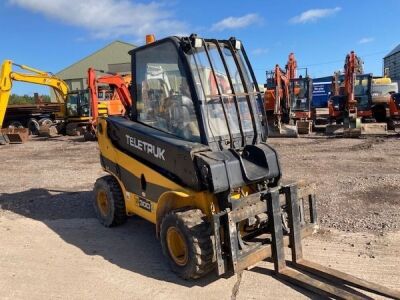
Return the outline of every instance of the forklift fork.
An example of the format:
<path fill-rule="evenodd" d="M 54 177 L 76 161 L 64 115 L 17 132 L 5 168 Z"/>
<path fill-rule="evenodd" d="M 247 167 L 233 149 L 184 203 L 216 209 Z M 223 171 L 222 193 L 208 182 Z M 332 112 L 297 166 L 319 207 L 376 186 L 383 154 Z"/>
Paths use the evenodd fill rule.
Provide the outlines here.
<path fill-rule="evenodd" d="M 400 292 L 385 287 L 324 266 L 307 260 L 303 258 L 302 239 L 312 234 L 317 226 L 316 201 L 314 193 L 305 188 L 299 188 L 295 183 L 281 187 L 272 188 L 268 191 L 248 196 L 240 203 L 232 206 L 232 210 L 227 210 L 215 215 L 213 221 L 217 263 L 217 271 L 219 275 L 226 274 L 230 272 L 238 273 L 267 258 L 272 258 L 276 275 L 287 281 L 317 294 L 338 299 L 372 299 L 366 295 L 351 288 L 355 288 L 395 299 L 400 299 Z M 248 220 L 255 216 L 264 215 L 268 214 L 270 234 L 264 232 L 252 239 L 247 237 L 243 239 L 240 232 L 240 225 L 244 220 Z M 291 262 L 287 266 L 285 258 L 285 247 L 289 247 L 291 251 Z M 281 208 L 286 207 L 288 226 L 284 229 L 289 233 L 284 235 L 283 223 L 287 223 Z M 305 202 L 308 202 L 309 212 L 305 210 Z"/>
<path fill-rule="evenodd" d="M 385 287 L 375 283 L 369 282 L 351 275 L 307 260 L 303 258 L 301 239 L 300 222 L 300 212 L 297 203 L 296 186 L 287 186 L 284 191 L 291 196 L 287 197 L 290 232 L 289 236 L 293 268 L 289 268 L 286 264 L 284 249 L 284 240 L 280 215 L 280 201 L 275 197 L 270 197 L 269 201 L 273 217 L 272 219 L 273 227 L 272 238 L 273 258 L 275 271 L 278 276 L 294 284 L 319 294 L 338 299 L 368 299 L 367 296 L 353 290 L 337 286 L 340 285 L 348 285 L 366 291 L 395 299 L 400 299 L 400 292 Z M 314 275 L 313 277 L 295 270 L 295 268 Z M 325 279 L 328 283 L 322 281 L 317 277 Z M 313 204 L 315 206 L 315 198 Z M 310 217 L 313 218 L 313 213 Z M 310 204 L 310 211 L 312 209 Z"/>

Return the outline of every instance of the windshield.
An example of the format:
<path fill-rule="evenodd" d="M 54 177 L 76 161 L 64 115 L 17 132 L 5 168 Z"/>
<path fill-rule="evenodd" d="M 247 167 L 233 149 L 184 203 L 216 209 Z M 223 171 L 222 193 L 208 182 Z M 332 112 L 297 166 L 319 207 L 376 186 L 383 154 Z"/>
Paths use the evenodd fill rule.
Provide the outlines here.
<path fill-rule="evenodd" d="M 67 115 L 73 117 L 85 117 L 89 116 L 89 94 L 87 90 L 83 91 L 72 92 L 67 95 L 67 99 L 66 106 Z"/>
<path fill-rule="evenodd" d="M 354 95 L 356 100 L 358 104 L 357 103 L 358 108 L 368 108 L 370 104 L 370 93 L 371 79 L 369 75 L 357 75 L 356 78 L 354 85 Z"/>
<path fill-rule="evenodd" d="M 202 104 L 204 122 L 208 136 L 216 140 L 223 140 L 232 139 L 234 144 L 238 146 L 242 146 L 242 134 L 251 138 L 254 136 L 253 120 L 249 103 L 250 99 L 254 99 L 249 95 L 248 91 L 254 92 L 254 83 L 250 80 L 250 76 L 247 69 L 243 71 L 242 67 L 238 67 L 238 62 L 243 66 L 246 65 L 239 49 L 239 55 L 235 54 L 227 44 L 216 42 L 206 42 L 204 46 L 197 48 L 190 54 L 189 61 L 191 67 L 195 82 L 197 93 Z"/>
<path fill-rule="evenodd" d="M 138 51 L 136 55 L 136 84 L 137 98 L 136 105 L 138 122 L 139 121 L 147 125 L 176 136 L 182 139 L 194 142 L 200 142 L 200 134 L 195 110 L 187 81 L 187 76 L 183 67 L 174 44 L 170 42 L 166 42 L 149 48 L 144 51 Z"/>
<path fill-rule="evenodd" d="M 301 79 L 297 80 L 292 80 L 290 84 L 291 89 L 292 101 L 291 106 L 292 104 L 292 110 L 295 111 L 307 111 L 310 109 L 309 88 L 308 80 L 306 79 Z"/>
<path fill-rule="evenodd" d="M 332 96 L 331 99 L 333 106 L 334 110 L 339 111 L 343 110 L 344 108 L 346 97 L 344 96 L 340 96 L 340 95 L 338 96 Z"/>

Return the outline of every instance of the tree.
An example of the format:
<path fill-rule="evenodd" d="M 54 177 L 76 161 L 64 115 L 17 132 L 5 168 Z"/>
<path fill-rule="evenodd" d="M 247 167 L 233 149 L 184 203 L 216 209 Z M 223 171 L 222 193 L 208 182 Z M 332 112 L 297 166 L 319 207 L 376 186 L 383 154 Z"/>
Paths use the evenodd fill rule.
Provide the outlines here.
<path fill-rule="evenodd" d="M 20 95 L 15 94 L 11 94 L 10 98 L 9 99 L 9 104 L 32 104 L 36 103 L 35 98 L 26 94 L 22 96 Z M 49 95 L 41 95 L 39 96 L 40 102 L 50 102 L 51 100 Z"/>

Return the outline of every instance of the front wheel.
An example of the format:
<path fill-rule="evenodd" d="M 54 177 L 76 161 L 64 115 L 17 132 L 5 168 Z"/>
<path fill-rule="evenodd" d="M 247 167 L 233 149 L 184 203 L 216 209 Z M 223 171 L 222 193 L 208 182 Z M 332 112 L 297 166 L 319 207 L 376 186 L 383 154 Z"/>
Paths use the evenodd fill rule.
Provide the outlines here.
<path fill-rule="evenodd" d="M 106 227 L 111 227 L 123 224 L 126 221 L 127 217 L 125 206 L 125 201 L 123 196 L 122 191 L 118 182 L 113 176 L 109 175 L 98 179 L 95 184 L 94 191 L 94 207 L 97 217 L 101 223 Z"/>
<path fill-rule="evenodd" d="M 211 226 L 200 209 L 190 209 L 183 211 L 174 211 L 167 214 L 162 221 L 160 234 L 161 240 L 161 244 L 164 254 L 167 258 L 172 270 L 184 279 L 194 279 L 202 277 L 214 269 L 216 262 L 213 242 L 213 238 L 211 234 Z"/>

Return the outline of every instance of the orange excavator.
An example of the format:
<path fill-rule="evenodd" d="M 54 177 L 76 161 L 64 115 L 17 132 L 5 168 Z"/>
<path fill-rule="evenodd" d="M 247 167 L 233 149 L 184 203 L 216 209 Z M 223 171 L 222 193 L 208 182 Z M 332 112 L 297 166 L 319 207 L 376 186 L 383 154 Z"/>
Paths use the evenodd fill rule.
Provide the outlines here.
<path fill-rule="evenodd" d="M 122 115 L 128 114 L 131 106 L 132 102 L 129 90 L 129 86 L 131 82 L 131 76 L 129 75 L 124 76 L 114 73 L 108 73 L 107 75 L 100 77 L 96 77 L 96 71 L 99 72 L 106 73 L 105 71 L 88 68 L 88 86 L 90 97 L 90 118 L 89 125 L 85 134 L 85 139 L 90 140 L 95 139 L 97 120 L 99 116 Z"/>
<path fill-rule="evenodd" d="M 391 128 L 398 132 L 398 131 L 400 127 L 400 93 L 394 93 L 390 95 L 389 106 L 389 112 L 390 116 L 389 123 Z"/>
<path fill-rule="evenodd" d="M 286 66 L 286 72 L 282 70 L 277 63 L 273 72 L 267 72 L 267 77 L 266 90 L 264 96 L 264 105 L 268 122 L 268 135 L 271 137 L 298 137 L 297 127 L 290 124 L 291 107 L 290 84 L 291 76 L 295 76 L 297 64 L 293 56 L 289 56 L 289 60 Z"/>
<path fill-rule="evenodd" d="M 306 77 L 297 76 L 297 62 L 295 58 L 294 53 L 290 53 L 286 67 L 287 72 L 289 80 L 289 85 L 290 89 L 289 93 L 289 97 L 291 105 L 291 111 L 290 116 L 291 122 L 295 124 L 297 128 L 297 132 L 300 134 L 306 134 L 310 133 L 312 129 L 313 117 L 311 106 L 312 98 L 312 79 L 308 75 L 306 70 Z"/>
<path fill-rule="evenodd" d="M 339 75 L 339 73 L 335 73 L 332 79 L 332 89 L 333 93 L 328 102 L 330 121 L 331 124 L 326 129 L 328 134 L 334 133 L 339 129 L 343 129 L 343 133 L 358 135 L 358 130 L 361 126 L 361 122 L 357 115 L 358 105 L 357 101 L 355 98 L 355 87 L 356 81 L 361 75 L 359 70 L 362 68 L 358 65 L 362 63 L 353 50 L 346 56 L 344 68 L 344 77 Z M 340 82 L 344 80 L 344 85 Z"/>
<path fill-rule="evenodd" d="M 330 119 L 330 124 L 326 129 L 328 134 L 333 134 L 340 133 L 343 127 L 343 135 L 346 136 L 356 137 L 362 135 L 383 135 L 387 133 L 387 125 L 384 123 L 377 123 L 373 117 L 371 88 L 372 82 L 372 74 L 363 74 L 362 61 L 352 50 L 346 57 L 344 69 L 344 78 L 336 73 L 333 77 L 332 89 L 333 93 L 328 103 Z M 342 78 L 344 84 L 340 82 Z"/>

